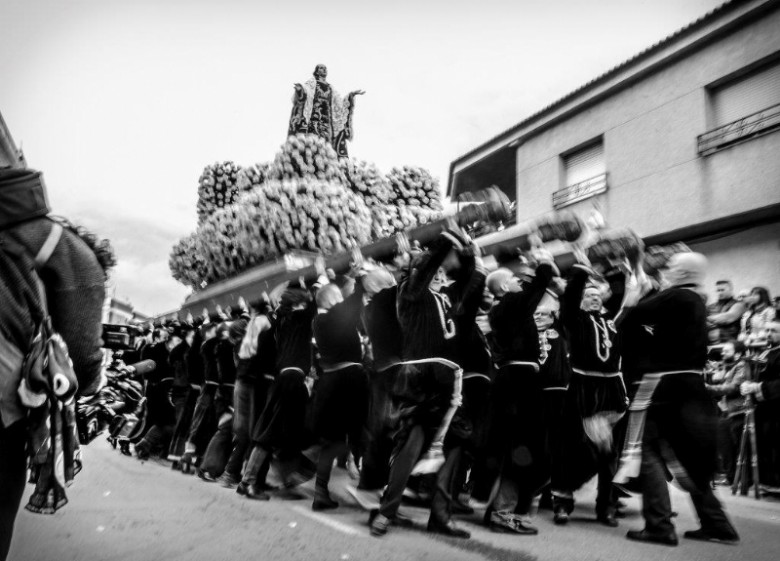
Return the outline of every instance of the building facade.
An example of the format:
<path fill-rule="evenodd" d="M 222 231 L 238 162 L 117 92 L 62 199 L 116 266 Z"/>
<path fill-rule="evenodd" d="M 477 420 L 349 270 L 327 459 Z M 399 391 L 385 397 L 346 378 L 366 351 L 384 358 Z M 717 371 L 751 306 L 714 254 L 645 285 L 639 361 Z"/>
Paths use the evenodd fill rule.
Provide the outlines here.
<path fill-rule="evenodd" d="M 102 322 L 108 324 L 118 324 L 122 325 L 148 322 L 151 318 L 146 314 L 140 312 L 134 309 L 133 305 L 127 300 L 110 296 L 104 301 Z"/>
<path fill-rule="evenodd" d="M 732 279 L 737 289 L 766 285 L 774 295 L 780 293 L 780 1 L 774 0 L 731 1 L 451 163 L 448 193 L 451 197 L 494 183 L 517 200 L 518 221 L 530 220 L 555 210 L 567 209 L 584 215 L 596 206 L 611 227 L 632 227 L 649 245 L 682 241 L 710 258 L 709 289 L 717 279 Z"/>

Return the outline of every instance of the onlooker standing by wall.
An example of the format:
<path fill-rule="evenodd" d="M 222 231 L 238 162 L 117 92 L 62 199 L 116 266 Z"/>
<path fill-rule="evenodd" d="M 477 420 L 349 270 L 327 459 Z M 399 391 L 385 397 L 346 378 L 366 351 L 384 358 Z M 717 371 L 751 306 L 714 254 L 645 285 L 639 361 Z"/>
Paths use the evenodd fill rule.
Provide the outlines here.
<path fill-rule="evenodd" d="M 734 298 L 733 283 L 729 280 L 720 280 L 716 282 L 717 301 L 708 306 L 708 326 L 710 330 L 710 342 L 724 342 L 736 339 L 740 331 L 740 321 L 746 310 L 745 305 Z"/>

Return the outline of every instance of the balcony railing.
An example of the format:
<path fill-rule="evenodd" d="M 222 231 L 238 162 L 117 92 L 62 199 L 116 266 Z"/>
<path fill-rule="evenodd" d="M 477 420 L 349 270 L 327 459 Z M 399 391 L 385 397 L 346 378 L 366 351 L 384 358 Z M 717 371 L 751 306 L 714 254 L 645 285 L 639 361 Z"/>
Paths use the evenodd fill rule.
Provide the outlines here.
<path fill-rule="evenodd" d="M 701 156 L 705 156 L 731 145 L 768 132 L 780 128 L 780 103 L 761 111 L 753 114 L 698 136 L 698 152 Z"/>
<path fill-rule="evenodd" d="M 553 193 L 552 198 L 553 206 L 556 210 L 607 191 L 607 172 L 581 182 L 566 187 Z"/>

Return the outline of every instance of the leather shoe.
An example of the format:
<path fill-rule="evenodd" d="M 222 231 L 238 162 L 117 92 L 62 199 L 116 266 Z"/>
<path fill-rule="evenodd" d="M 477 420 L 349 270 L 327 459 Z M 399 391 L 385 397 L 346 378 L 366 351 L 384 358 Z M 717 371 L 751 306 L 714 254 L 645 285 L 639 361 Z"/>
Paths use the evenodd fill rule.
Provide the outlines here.
<path fill-rule="evenodd" d="M 255 500 L 267 501 L 270 500 L 270 496 L 266 493 L 258 490 L 253 486 L 240 481 L 236 489 L 237 494 L 244 496 L 247 498 Z"/>
<path fill-rule="evenodd" d="M 555 525 L 564 525 L 568 523 L 569 519 L 569 514 L 562 508 L 556 508 L 554 514 L 553 520 Z"/>
<path fill-rule="evenodd" d="M 675 533 L 665 534 L 658 534 L 649 532 L 646 530 L 629 530 L 626 535 L 629 540 L 652 543 L 670 546 L 678 546 L 678 539 Z"/>
<path fill-rule="evenodd" d="M 382 515 L 377 510 L 371 512 L 369 519 L 370 532 L 372 536 L 379 537 L 384 536 L 387 532 L 391 522 L 390 519 Z"/>
<path fill-rule="evenodd" d="M 451 520 L 446 523 L 442 523 L 431 519 L 428 523 L 427 530 L 432 533 L 435 533 L 452 537 L 467 539 L 471 537 L 470 532 L 456 526 Z"/>
<path fill-rule="evenodd" d="M 731 533 L 727 534 L 723 533 L 719 533 L 707 532 L 703 529 L 697 529 L 699 530 L 688 531 L 684 532 L 684 538 L 701 541 L 706 541 L 730 545 L 735 545 L 739 544 L 740 540 L 739 536 L 735 533 Z"/>
<path fill-rule="evenodd" d="M 312 506 L 312 511 L 319 511 L 330 510 L 338 508 L 339 504 L 338 502 L 332 499 L 329 495 L 325 494 L 326 495 L 319 495 L 315 496 Z"/>

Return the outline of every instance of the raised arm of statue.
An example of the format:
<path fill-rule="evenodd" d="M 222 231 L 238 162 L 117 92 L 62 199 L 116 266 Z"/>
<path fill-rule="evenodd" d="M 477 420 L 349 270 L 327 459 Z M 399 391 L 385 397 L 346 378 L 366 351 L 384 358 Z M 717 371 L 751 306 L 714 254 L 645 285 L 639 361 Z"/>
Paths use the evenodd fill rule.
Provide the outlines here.
<path fill-rule="evenodd" d="M 305 114 L 305 106 L 307 97 L 307 93 L 300 83 L 294 84 L 295 91 L 293 99 L 293 106 L 290 119 L 288 131 L 288 135 L 294 135 L 299 133 L 303 133 L 307 131 L 307 124 Z"/>

